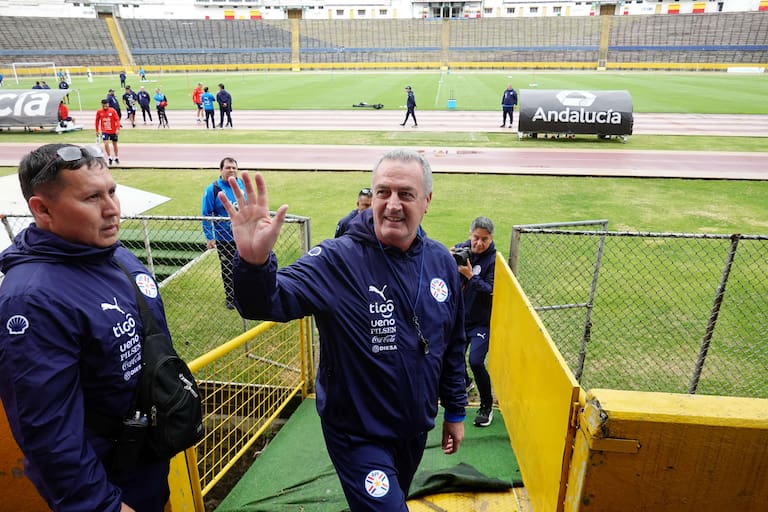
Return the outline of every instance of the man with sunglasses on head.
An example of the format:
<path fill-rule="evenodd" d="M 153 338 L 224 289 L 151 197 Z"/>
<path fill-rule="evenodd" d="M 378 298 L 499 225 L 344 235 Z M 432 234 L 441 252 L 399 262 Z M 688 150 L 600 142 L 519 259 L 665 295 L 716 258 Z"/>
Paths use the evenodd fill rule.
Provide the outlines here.
<path fill-rule="evenodd" d="M 336 227 L 334 238 L 337 238 L 343 235 L 348 230 L 349 224 L 359 213 L 371 207 L 372 199 L 372 190 L 369 188 L 362 188 L 359 192 L 356 205 L 357 207 L 339 221 Z"/>
<path fill-rule="evenodd" d="M 108 100 L 104 99 L 101 102 L 101 109 L 96 112 L 95 123 L 95 128 L 97 135 L 97 140 L 103 141 L 104 152 L 108 159 L 108 164 L 112 165 L 113 159 L 109 152 L 109 148 L 110 140 L 113 149 L 114 161 L 116 164 L 120 164 L 118 148 L 118 135 L 120 127 L 120 115 L 114 108 L 110 107 Z"/>
<path fill-rule="evenodd" d="M 19 164 L 19 178 L 22 192 L 35 222 L 17 234 L 11 246 L 0 254 L 0 270 L 5 276 L 0 287 L 0 396 L 14 437 L 25 457 L 25 473 L 53 511 L 162 512 L 169 496 L 168 478 L 169 460 L 142 458 L 136 467 L 118 470 L 111 464 L 112 454 L 141 373 L 141 347 L 144 342 L 135 281 L 159 327 L 169 335 L 163 305 L 156 282 L 143 264 L 118 241 L 120 207 L 115 182 L 97 146 L 92 150 L 71 145 L 49 144 L 28 153 Z M 96 426 L 98 418 L 110 418 L 117 428 L 109 433 Z"/>

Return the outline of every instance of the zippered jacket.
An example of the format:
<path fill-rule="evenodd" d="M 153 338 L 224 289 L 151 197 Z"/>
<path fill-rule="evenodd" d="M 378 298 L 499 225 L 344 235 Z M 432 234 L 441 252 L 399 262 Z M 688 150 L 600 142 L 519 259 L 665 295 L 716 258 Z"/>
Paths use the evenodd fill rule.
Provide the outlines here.
<path fill-rule="evenodd" d="M 492 309 L 493 287 L 495 272 L 495 265 L 496 255 L 495 242 L 492 241 L 488 248 L 481 254 L 471 254 L 470 259 L 473 270 L 473 278 L 467 279 L 461 275 L 464 296 L 465 318 L 465 327 L 468 331 L 476 327 L 490 327 L 490 322 Z M 471 242 L 467 240 L 454 247 L 471 247 Z"/>
<path fill-rule="evenodd" d="M 408 251 L 381 246 L 374 233 L 372 212 L 369 208 L 356 216 L 350 224 L 347 236 L 326 240 L 289 266 L 278 269 L 275 254 L 262 266 L 250 265 L 235 255 L 234 283 L 236 297 L 241 314 L 248 318 L 286 321 L 314 314 L 320 337 L 320 358 L 316 386 L 318 412 L 326 424 L 340 431 L 369 438 L 408 439 L 433 428 L 439 400 L 444 409 L 446 421 L 463 421 L 466 407 L 463 308 L 460 284 L 454 260 L 444 246 L 429 239 L 421 232 Z M 414 308 L 423 337 L 429 342 L 427 354 L 413 321 Z"/>
<path fill-rule="evenodd" d="M 139 260 L 119 243 L 105 249 L 72 243 L 32 224 L 15 237 L 11 246 L 0 255 L 0 271 L 5 274 L 0 290 L 0 394 L 12 432 L 26 459 L 26 474 L 55 511 L 120 511 L 121 490 L 110 482 L 104 463 L 114 442 L 83 427 L 86 410 L 119 420 L 126 418 L 141 368 L 142 325 L 134 287 L 116 261 L 121 262 L 133 275 L 159 325 L 170 337 L 157 284 Z M 147 480 L 142 492 L 153 495 L 167 488 L 167 481 Z M 142 466 L 136 472 L 149 475 L 148 466 Z"/>
<path fill-rule="evenodd" d="M 238 203 L 233 191 L 228 181 L 223 180 L 219 177 L 216 181 L 208 185 L 205 190 L 202 197 L 202 202 L 201 215 L 207 217 L 228 217 L 229 215 L 224 206 L 217 196 L 219 190 L 224 191 L 230 202 L 236 207 Z M 206 240 L 210 240 L 233 241 L 233 236 L 231 228 L 231 223 L 228 221 L 203 221 L 202 226 Z M 244 191 L 244 185 L 241 178 L 237 177 L 237 183 L 239 188 Z"/>

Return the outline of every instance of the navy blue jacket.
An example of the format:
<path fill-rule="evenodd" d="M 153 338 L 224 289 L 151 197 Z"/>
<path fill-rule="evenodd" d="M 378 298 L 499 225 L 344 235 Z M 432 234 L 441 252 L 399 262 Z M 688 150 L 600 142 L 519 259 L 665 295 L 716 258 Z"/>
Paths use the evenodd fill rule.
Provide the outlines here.
<path fill-rule="evenodd" d="M 339 221 L 336 227 L 334 237 L 339 237 L 346 233 L 349 227 L 350 222 L 358 215 L 359 209 L 356 208 L 353 210 Z"/>
<path fill-rule="evenodd" d="M 108 101 L 109 106 L 115 110 L 121 118 L 122 114 L 120 104 L 116 96 L 112 94 L 107 94 L 106 98 Z"/>
<path fill-rule="evenodd" d="M 407 94 L 407 107 L 408 109 L 412 109 L 416 107 L 415 97 L 413 92 L 409 91 Z"/>
<path fill-rule="evenodd" d="M 516 105 L 518 101 L 517 92 L 513 89 L 505 89 L 502 98 L 502 104 L 503 108 L 508 109 L 513 109 L 515 105 Z"/>
<path fill-rule="evenodd" d="M 216 96 L 216 101 L 219 105 L 222 110 L 228 111 L 232 111 L 232 98 L 229 92 L 225 89 L 221 89 Z"/>
<path fill-rule="evenodd" d="M 111 482 L 103 463 L 114 443 L 83 427 L 85 411 L 94 410 L 119 420 L 126 416 L 139 375 L 143 339 L 140 315 L 133 286 L 116 261 L 120 261 L 136 278 L 159 325 L 167 332 L 163 305 L 155 281 L 137 258 L 118 243 L 106 249 L 71 243 L 33 225 L 15 236 L 13 244 L 0 255 L 0 269 L 5 275 L 0 292 L 0 393 L 14 437 L 25 455 L 27 475 L 55 511 L 119 511 L 123 492 Z M 142 491 L 150 495 L 167 491 L 167 479 L 148 479 Z M 168 460 L 136 469 L 139 474 L 157 474 L 157 465 L 164 465 L 166 476 Z"/>
<path fill-rule="evenodd" d="M 238 308 L 245 317 L 283 321 L 314 315 L 320 336 L 320 359 L 316 384 L 318 413 L 331 428 L 370 439 L 408 439 L 433 428 L 439 400 L 445 409 L 446 421 L 463 421 L 466 407 L 463 308 L 459 279 L 454 260 L 445 247 L 421 234 L 406 253 L 392 247 L 382 247 L 374 235 L 372 210 L 368 209 L 355 216 L 345 236 L 324 241 L 292 264 L 278 270 L 274 253 L 263 266 L 250 265 L 235 255 L 234 283 Z M 429 353 L 425 354 L 412 322 L 414 303 L 423 336 L 428 339 Z"/>
<path fill-rule="evenodd" d="M 492 307 L 492 298 L 495 269 L 496 252 L 495 243 L 491 242 L 488 248 L 481 254 L 471 254 L 469 259 L 473 269 L 473 277 L 468 280 L 462 275 L 461 276 L 464 297 L 465 317 L 465 328 L 469 330 L 476 327 L 490 327 L 490 322 Z M 471 242 L 467 240 L 454 247 L 471 247 Z"/>

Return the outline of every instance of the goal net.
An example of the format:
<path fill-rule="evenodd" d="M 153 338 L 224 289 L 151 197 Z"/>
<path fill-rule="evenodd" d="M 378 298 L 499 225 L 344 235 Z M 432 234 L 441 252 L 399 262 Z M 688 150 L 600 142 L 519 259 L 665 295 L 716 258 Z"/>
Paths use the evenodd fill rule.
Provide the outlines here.
<path fill-rule="evenodd" d="M 24 77 L 34 79 L 52 79 L 53 84 L 57 83 L 57 69 L 54 62 L 13 62 L 12 65 L 13 72 L 16 84 L 20 84 L 20 77 Z"/>

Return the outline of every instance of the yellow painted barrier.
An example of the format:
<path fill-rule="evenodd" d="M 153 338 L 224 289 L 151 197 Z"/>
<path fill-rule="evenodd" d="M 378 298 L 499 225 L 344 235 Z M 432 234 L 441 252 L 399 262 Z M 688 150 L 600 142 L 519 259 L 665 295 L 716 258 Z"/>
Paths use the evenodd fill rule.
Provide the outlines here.
<path fill-rule="evenodd" d="M 46 503 L 39 495 L 36 489 L 29 479 L 24 475 L 23 456 L 11 433 L 4 408 L 0 402 L 0 494 L 2 501 L 0 509 L 12 511 L 37 511 L 48 510 Z"/>
<path fill-rule="evenodd" d="M 580 388 L 521 289 L 519 284 L 499 252 L 497 254 L 494 287 L 494 305 L 492 313 L 488 367 L 510 439 L 534 510 L 550 512 L 561 510 L 565 492 L 567 461 L 570 455 L 571 440 L 575 429 L 571 426 L 573 414 L 577 411 Z"/>
<path fill-rule="evenodd" d="M 744 398 L 592 389 L 589 393 L 582 413 L 569 476 L 565 511 L 590 511 L 719 512 L 724 511 L 755 512 L 768 510 L 768 400 Z"/>

